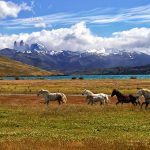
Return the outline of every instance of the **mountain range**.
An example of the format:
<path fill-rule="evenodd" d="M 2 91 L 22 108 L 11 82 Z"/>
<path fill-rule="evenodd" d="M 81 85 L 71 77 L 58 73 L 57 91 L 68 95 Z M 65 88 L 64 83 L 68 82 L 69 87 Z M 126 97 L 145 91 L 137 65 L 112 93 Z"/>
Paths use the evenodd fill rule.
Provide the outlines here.
<path fill-rule="evenodd" d="M 128 67 L 141 66 L 145 65 L 150 64 L 150 55 L 145 53 L 133 52 L 128 52 L 124 50 L 120 51 L 121 50 L 110 50 L 109 53 L 99 53 L 99 52 L 95 50 L 79 51 L 74 52 L 69 50 L 65 50 L 59 51 L 49 50 L 44 46 L 42 44 L 36 43 L 29 45 L 21 41 L 18 44 L 15 40 L 13 49 L 7 48 L 0 50 L 0 55 L 8 57 L 15 60 L 20 61 L 24 63 L 50 71 L 55 71 L 68 72 L 81 70 L 85 69 L 104 68 L 109 68 L 121 66 L 123 67 L 128 66 Z"/>

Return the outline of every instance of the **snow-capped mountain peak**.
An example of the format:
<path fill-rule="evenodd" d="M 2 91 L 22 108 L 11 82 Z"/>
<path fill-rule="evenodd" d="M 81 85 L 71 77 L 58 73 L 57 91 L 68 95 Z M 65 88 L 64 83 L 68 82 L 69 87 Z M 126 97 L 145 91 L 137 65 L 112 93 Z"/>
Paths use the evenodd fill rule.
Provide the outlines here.
<path fill-rule="evenodd" d="M 32 51 L 36 51 L 34 50 L 39 51 L 46 51 L 46 47 L 44 45 L 37 43 L 33 43 L 35 44 L 31 44 L 30 49 Z"/>
<path fill-rule="evenodd" d="M 33 53 L 31 52 L 43 53 L 43 54 L 47 53 L 47 48 L 43 45 L 38 43 L 34 43 L 30 45 L 26 43 L 25 43 L 22 39 L 19 43 L 15 41 L 14 44 L 14 49 L 19 52 L 26 53 Z"/>
<path fill-rule="evenodd" d="M 91 49 L 86 51 L 87 53 L 97 55 L 106 56 L 110 54 L 106 49 L 102 48 L 103 49 Z"/>

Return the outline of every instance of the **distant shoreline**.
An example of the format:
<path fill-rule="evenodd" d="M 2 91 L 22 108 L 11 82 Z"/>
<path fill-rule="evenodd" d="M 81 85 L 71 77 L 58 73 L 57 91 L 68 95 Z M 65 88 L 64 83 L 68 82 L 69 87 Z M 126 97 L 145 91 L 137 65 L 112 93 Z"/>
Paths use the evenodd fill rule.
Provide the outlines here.
<path fill-rule="evenodd" d="M 150 79 L 150 74 L 140 74 L 134 75 L 136 74 L 132 75 L 131 74 L 129 75 L 95 75 L 91 74 L 93 75 L 58 75 L 42 76 L 12 76 L 0 77 L 1 80 L 95 80 L 110 79 L 114 79 L 118 80 L 125 79 Z"/>

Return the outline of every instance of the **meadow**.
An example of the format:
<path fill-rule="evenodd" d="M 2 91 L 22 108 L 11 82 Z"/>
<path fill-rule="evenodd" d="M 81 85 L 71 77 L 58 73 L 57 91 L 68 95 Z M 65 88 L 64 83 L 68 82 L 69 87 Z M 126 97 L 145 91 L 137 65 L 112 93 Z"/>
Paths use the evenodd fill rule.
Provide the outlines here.
<path fill-rule="evenodd" d="M 36 94 L 39 90 L 44 89 L 46 89 L 50 91 L 51 92 L 62 92 L 68 95 L 72 95 L 77 94 L 81 95 L 81 94 L 84 89 L 88 89 L 91 90 L 96 93 L 102 92 L 105 93 L 110 94 L 114 88 L 119 89 L 121 92 L 126 93 L 136 93 L 138 88 L 149 88 L 150 82 L 150 80 L 147 79 L 143 80 L 136 79 L 118 80 L 111 80 L 104 79 L 106 80 L 8 80 L 0 80 L 0 87 L 1 85 L 0 92 L 2 94 Z"/>
<path fill-rule="evenodd" d="M 85 101 L 85 97 L 81 96 L 81 91 L 85 88 L 89 89 L 95 92 L 105 92 L 110 94 L 113 88 L 117 88 L 126 93 L 131 93 L 135 94 L 138 88 L 142 87 L 145 88 L 149 88 L 150 80 L 93 80 L 81 80 L 71 81 L 67 80 L 57 81 L 47 81 L 43 80 L 27 81 L 19 80 L 21 81 L 0 81 L 1 89 L 1 94 L 7 94 L 0 96 L 0 148 L 6 150 L 30 150 L 34 149 L 41 150 L 64 150 L 71 149 L 76 150 L 84 149 L 82 150 L 115 149 L 123 150 L 138 149 L 150 149 L 150 111 L 149 110 L 140 109 L 139 106 L 135 107 L 129 104 L 115 106 L 116 98 L 110 98 L 111 102 L 109 105 L 101 106 L 97 104 L 93 106 L 87 105 Z M 68 103 L 60 106 L 54 102 L 48 107 L 44 105 L 42 97 L 38 97 L 35 95 L 7 95 L 10 94 L 34 94 L 41 88 L 47 89 L 51 91 L 56 91 L 64 92 L 68 97 Z"/>

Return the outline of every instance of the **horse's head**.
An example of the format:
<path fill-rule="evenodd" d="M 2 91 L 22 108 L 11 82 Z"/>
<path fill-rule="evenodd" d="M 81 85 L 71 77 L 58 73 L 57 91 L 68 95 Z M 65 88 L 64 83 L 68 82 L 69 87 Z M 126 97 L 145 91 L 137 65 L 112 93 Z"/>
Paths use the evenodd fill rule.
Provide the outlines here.
<path fill-rule="evenodd" d="M 82 95 L 91 96 L 93 94 L 90 90 L 86 90 L 86 88 L 82 93 Z"/>
<path fill-rule="evenodd" d="M 38 90 L 37 96 L 40 96 L 42 94 L 42 90 L 40 90 L 39 92 Z"/>
<path fill-rule="evenodd" d="M 142 89 L 138 91 L 137 94 L 138 96 L 142 96 L 143 94 L 143 89 Z"/>
<path fill-rule="evenodd" d="M 113 90 L 111 96 L 112 97 L 118 93 L 118 90 L 114 89 Z"/>
<path fill-rule="evenodd" d="M 43 89 L 42 88 L 39 92 L 38 90 L 37 96 L 39 96 L 45 93 L 48 93 L 48 91 Z"/>
<path fill-rule="evenodd" d="M 85 95 L 86 93 L 86 88 L 82 93 L 82 95 Z"/>
<path fill-rule="evenodd" d="M 142 96 L 146 97 L 144 96 L 149 97 L 150 93 L 150 90 L 148 89 L 142 89 L 138 91 L 137 94 L 137 95 L 141 96 L 144 95 Z"/>

